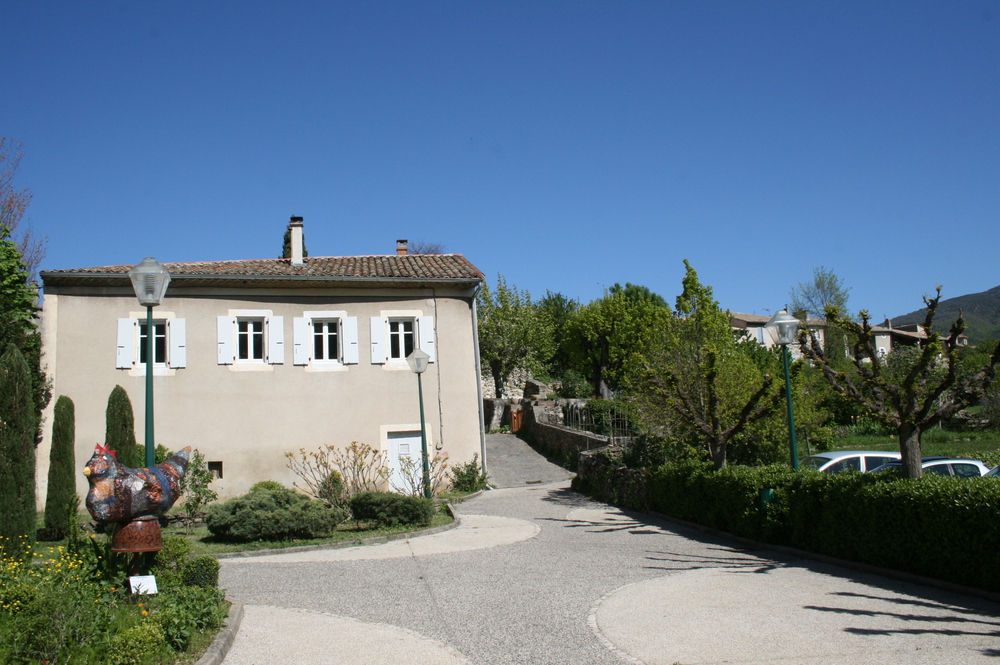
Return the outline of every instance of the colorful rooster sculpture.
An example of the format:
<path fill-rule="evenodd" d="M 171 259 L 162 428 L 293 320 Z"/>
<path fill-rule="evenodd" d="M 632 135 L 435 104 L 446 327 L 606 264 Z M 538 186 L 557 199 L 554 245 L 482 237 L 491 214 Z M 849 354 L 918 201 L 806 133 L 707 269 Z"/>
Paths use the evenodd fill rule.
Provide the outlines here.
<path fill-rule="evenodd" d="M 181 450 L 163 463 L 152 468 L 131 469 L 122 465 L 116 460 L 114 452 L 98 444 L 92 457 L 82 472 L 88 479 L 90 487 L 85 504 L 95 520 L 106 522 L 122 522 L 146 515 L 160 516 L 168 510 L 180 496 L 180 480 L 184 475 L 190 458 L 191 446 Z"/>

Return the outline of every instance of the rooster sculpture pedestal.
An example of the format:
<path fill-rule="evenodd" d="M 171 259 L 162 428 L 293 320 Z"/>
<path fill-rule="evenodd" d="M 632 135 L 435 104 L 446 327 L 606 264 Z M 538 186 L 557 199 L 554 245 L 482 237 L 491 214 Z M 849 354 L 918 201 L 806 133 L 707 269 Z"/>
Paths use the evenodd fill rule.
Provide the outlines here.
<path fill-rule="evenodd" d="M 112 539 L 111 551 L 118 553 L 136 553 L 157 552 L 163 548 L 162 535 L 158 519 L 153 516 L 142 516 L 129 521 L 116 523 Z"/>

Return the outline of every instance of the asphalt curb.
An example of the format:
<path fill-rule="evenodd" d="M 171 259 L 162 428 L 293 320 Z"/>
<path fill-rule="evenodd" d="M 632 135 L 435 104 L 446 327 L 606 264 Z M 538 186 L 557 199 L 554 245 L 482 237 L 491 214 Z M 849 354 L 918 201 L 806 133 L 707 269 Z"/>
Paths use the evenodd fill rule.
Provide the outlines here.
<path fill-rule="evenodd" d="M 993 602 L 1000 603 L 1000 593 L 993 592 L 907 572 L 839 558 L 819 553 L 802 550 L 787 546 L 757 541 L 703 525 L 687 521 L 657 512 L 651 511 L 646 514 L 670 523 L 674 523 L 688 528 L 733 540 L 756 549 L 769 550 L 800 558 L 812 560 L 849 569 L 934 588 L 941 590 L 975 597 Z"/>
<path fill-rule="evenodd" d="M 223 627 L 195 665 L 219 665 L 223 662 L 231 647 L 239 630 L 244 614 L 244 606 L 238 603 L 232 605 Z"/>

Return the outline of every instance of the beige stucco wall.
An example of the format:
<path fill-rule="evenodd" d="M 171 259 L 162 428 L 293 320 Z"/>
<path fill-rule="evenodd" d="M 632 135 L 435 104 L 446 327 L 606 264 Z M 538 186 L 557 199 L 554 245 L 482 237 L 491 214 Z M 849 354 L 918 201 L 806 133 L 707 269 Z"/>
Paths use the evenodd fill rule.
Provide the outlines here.
<path fill-rule="evenodd" d="M 269 289 L 214 290 L 171 288 L 155 316 L 169 315 L 186 320 L 187 366 L 154 378 L 156 442 L 174 450 L 190 445 L 200 450 L 209 461 L 222 461 L 224 477 L 213 484 L 223 498 L 243 493 L 255 482 L 268 478 L 290 486 L 296 477 L 286 468 L 285 453 L 329 444 L 344 446 L 355 440 L 385 450 L 387 432 L 420 430 L 416 376 L 404 365 L 371 364 L 369 319 L 399 309 L 435 317 L 437 359 L 422 376 L 429 444 L 453 463 L 464 463 L 481 450 L 471 291 L 418 289 Z M 57 396 L 68 395 L 76 407 L 76 465 L 81 469 L 104 437 L 106 400 L 116 384 L 123 386 L 132 400 L 138 443 L 144 442 L 145 377 L 138 371 L 115 368 L 117 320 L 142 311 L 130 289 L 61 289 L 45 293 L 43 317 L 44 358 L 53 381 L 53 405 Z M 263 371 L 241 371 L 217 362 L 217 316 L 248 309 L 265 309 L 284 317 L 285 363 L 266 366 Z M 360 362 L 340 371 L 318 372 L 293 364 L 292 319 L 312 310 L 342 310 L 358 320 Z M 50 406 L 38 455 L 37 491 L 40 507 L 44 502 L 52 422 Z M 87 491 L 82 473 L 76 485 L 82 497 Z"/>

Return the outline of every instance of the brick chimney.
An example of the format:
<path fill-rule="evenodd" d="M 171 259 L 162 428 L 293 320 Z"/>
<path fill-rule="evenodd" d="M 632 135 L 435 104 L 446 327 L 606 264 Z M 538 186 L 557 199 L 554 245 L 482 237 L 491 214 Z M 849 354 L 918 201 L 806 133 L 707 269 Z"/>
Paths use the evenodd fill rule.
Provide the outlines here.
<path fill-rule="evenodd" d="M 289 225 L 291 244 L 291 265 L 296 266 L 304 266 L 303 249 L 303 217 L 299 216 L 291 216 Z"/>
<path fill-rule="evenodd" d="M 397 239 L 396 251 L 397 255 L 407 255 L 408 251 L 408 243 L 407 239 Z"/>

